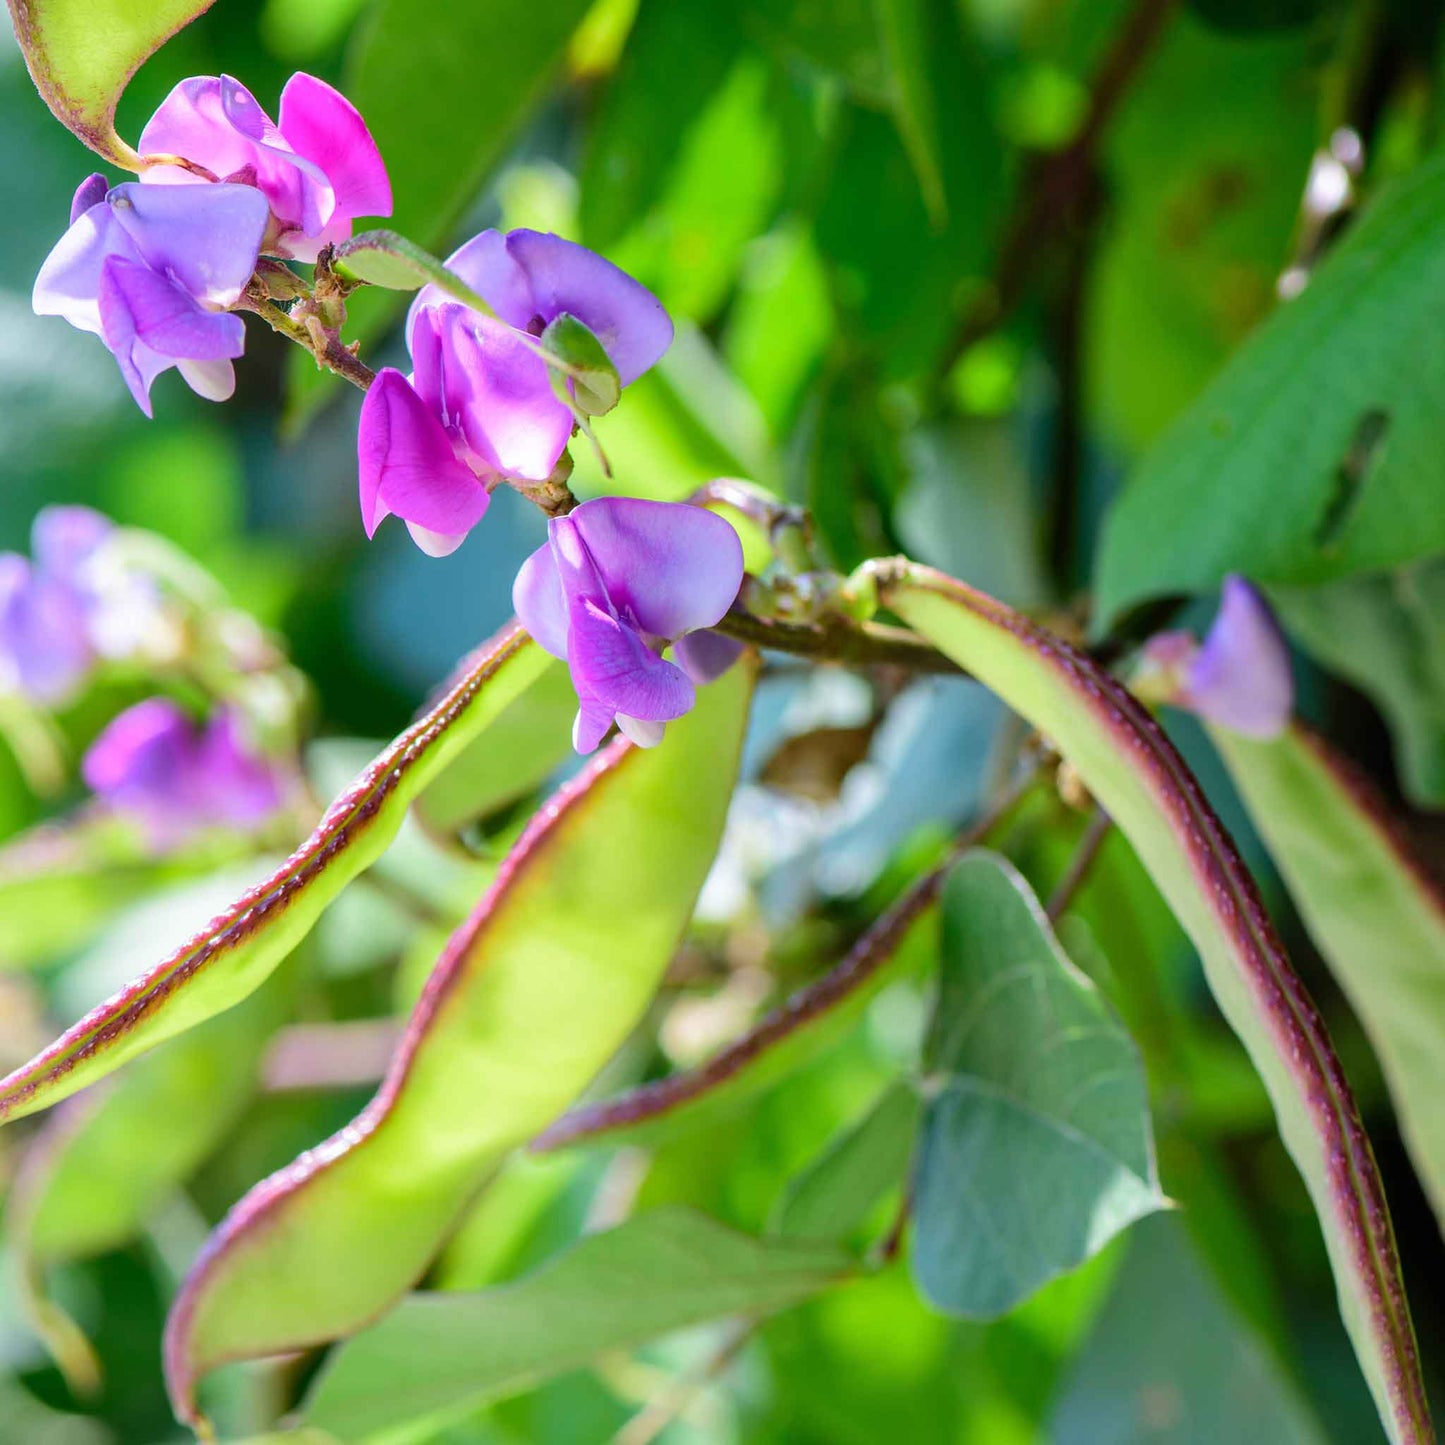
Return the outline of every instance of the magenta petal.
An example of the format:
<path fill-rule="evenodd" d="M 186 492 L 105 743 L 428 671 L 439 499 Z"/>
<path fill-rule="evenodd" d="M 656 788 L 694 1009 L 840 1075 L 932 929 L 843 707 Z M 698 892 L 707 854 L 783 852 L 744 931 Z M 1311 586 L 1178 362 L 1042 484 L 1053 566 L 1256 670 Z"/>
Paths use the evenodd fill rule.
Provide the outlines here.
<path fill-rule="evenodd" d="M 1243 578 L 1231 575 L 1223 583 L 1220 609 L 1200 651 L 1189 670 L 1186 703 L 1207 720 L 1247 736 L 1265 738 L 1275 736 L 1288 724 L 1293 706 L 1293 682 L 1287 645 L 1263 597 Z"/>
<path fill-rule="evenodd" d="M 236 128 L 226 113 L 222 94 L 223 78 L 214 76 L 191 77 L 177 84 L 159 106 L 141 133 L 138 148 L 142 155 L 171 154 L 199 163 L 220 179 L 235 173 L 254 163 L 255 140 Z M 192 179 L 186 171 L 174 167 L 172 175 L 155 174 L 153 179 L 184 184 Z"/>
<path fill-rule="evenodd" d="M 673 324 L 656 296 L 611 262 L 582 246 L 552 234 L 523 229 L 509 233 L 505 246 L 529 279 L 534 310 L 546 323 L 567 312 L 593 331 L 616 368 L 623 386 L 629 384 L 660 360 L 673 339 Z"/>
<path fill-rule="evenodd" d="M 133 796 L 142 791 L 172 794 L 184 768 L 194 736 L 192 723 L 184 711 L 168 699 L 152 698 L 121 713 L 101 732 L 84 757 L 81 771 L 86 784 L 96 793 L 115 802 Z"/>
<path fill-rule="evenodd" d="M 673 650 L 675 660 L 696 684 L 705 685 L 722 676 L 737 660 L 745 649 L 742 643 L 713 630 L 702 630 L 680 638 L 676 643 Z"/>
<path fill-rule="evenodd" d="M 133 336 L 163 357 L 203 360 L 235 359 L 244 352 L 244 325 L 237 315 L 206 311 L 170 280 L 142 265 L 114 256 L 103 266 L 99 298 L 107 343 L 119 351 L 123 337 Z M 121 327 L 109 324 L 118 307 L 129 313 Z"/>
<path fill-rule="evenodd" d="M 572 739 L 574 750 L 582 754 L 588 754 L 595 750 L 610 729 L 615 718 L 615 711 L 595 698 L 579 695 L 579 708 L 574 720 Z"/>
<path fill-rule="evenodd" d="M 477 477 L 456 457 L 449 437 L 434 414 L 396 369 L 386 368 L 379 372 L 363 403 L 358 438 L 362 517 L 370 536 L 384 512 L 390 512 L 429 531 L 452 536 L 463 536 L 485 513 L 490 497 Z"/>
<path fill-rule="evenodd" d="M 598 498 L 583 504 L 571 514 L 595 562 L 614 606 L 630 614 L 646 634 L 671 639 L 717 624 L 736 599 L 744 572 L 741 542 L 728 522 L 704 509 L 681 503 L 656 502 L 630 498 Z"/>
<path fill-rule="evenodd" d="M 489 229 L 474 237 L 450 255 L 445 264 L 493 308 L 500 320 L 526 331 L 537 314 L 529 279 L 508 248 L 507 238 L 495 229 Z M 429 286 L 418 295 L 417 306 L 442 304 L 446 295 Z"/>
<path fill-rule="evenodd" d="M 274 769 L 248 746 L 241 720 L 233 711 L 223 710 L 212 719 L 198 740 L 195 762 L 195 777 L 201 795 L 196 798 L 197 813 L 206 818 L 238 828 L 252 828 L 275 812 L 281 801 L 280 779 Z"/>
<path fill-rule="evenodd" d="M 521 624 L 540 646 L 552 656 L 563 659 L 568 656 L 568 611 L 560 576 L 550 543 L 545 543 L 523 562 L 515 580 L 512 593 L 514 609 Z"/>
<path fill-rule="evenodd" d="M 99 173 L 92 173 L 79 186 L 73 196 L 70 212 L 70 224 L 74 224 L 80 216 L 105 199 L 109 186 L 106 177 Z"/>
<path fill-rule="evenodd" d="M 654 654 L 636 630 L 608 612 L 592 598 L 574 598 L 570 604 L 569 664 L 580 693 L 596 698 L 614 711 L 639 719 L 665 721 L 683 716 L 692 706 L 696 697 L 693 683 L 680 668 Z"/>
<path fill-rule="evenodd" d="M 381 155 L 360 113 L 341 93 L 313 76 L 298 72 L 287 82 L 280 100 L 279 130 L 291 147 L 325 174 L 335 195 L 335 214 L 348 220 L 360 216 L 390 216 L 392 208 L 392 190 Z"/>
<path fill-rule="evenodd" d="M 88 671 L 95 659 L 87 637 L 84 598 L 66 581 L 48 574 L 43 567 L 34 567 L 28 559 L 15 553 L 0 554 L 0 688 L 17 691 L 47 706 L 64 701 Z"/>
<path fill-rule="evenodd" d="M 129 183 L 115 188 L 108 197 L 112 214 L 149 267 L 172 278 L 196 300 L 219 308 L 233 305 L 252 276 L 269 216 L 266 198 L 250 186 L 235 185 L 179 187 Z"/>
<path fill-rule="evenodd" d="M 550 476 L 568 442 L 574 422 L 570 411 L 554 394 L 545 364 L 513 329 L 459 306 L 446 308 L 441 314 L 443 351 L 449 364 L 447 386 L 455 389 L 460 403 L 458 418 L 469 448 L 489 467 L 506 475 L 539 482 Z"/>

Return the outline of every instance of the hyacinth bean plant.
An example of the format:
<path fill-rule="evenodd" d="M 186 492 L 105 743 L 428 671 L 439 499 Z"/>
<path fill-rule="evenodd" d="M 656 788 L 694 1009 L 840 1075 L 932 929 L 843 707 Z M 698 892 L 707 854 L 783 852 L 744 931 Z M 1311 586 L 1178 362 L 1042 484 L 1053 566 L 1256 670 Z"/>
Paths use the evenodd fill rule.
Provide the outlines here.
<path fill-rule="evenodd" d="M 514 619 L 474 645 L 391 744 L 326 768 L 316 688 L 201 564 L 158 536 L 56 496 L 35 515 L 29 550 L 0 554 L 0 726 L 33 793 L 66 800 L 0 851 L 0 963 L 45 971 L 128 927 L 130 967 L 13 1058 L 0 1085 L 9 1305 L 54 1362 L 47 1386 L 0 1391 L 0 1438 L 137 1439 L 74 1433 L 117 1389 L 76 1265 L 147 1238 L 163 1260 L 159 1327 L 129 1351 L 160 1372 L 178 1438 L 289 1441 L 1366 1439 L 1427 1445 L 1442 1318 L 1419 1291 L 1445 1220 L 1445 895 L 1373 780 L 1299 713 L 1291 588 L 1438 553 L 1441 479 L 1366 361 L 1319 402 L 1294 444 L 1246 445 L 1272 406 L 1291 416 L 1299 357 L 1384 316 L 1383 258 L 1445 227 L 1445 192 L 1409 178 L 1338 241 L 1362 166 L 1359 136 L 1336 128 L 1314 159 L 1281 309 L 1114 511 L 1091 607 L 1017 608 L 899 550 L 891 521 L 840 522 L 826 473 L 796 487 L 723 475 L 663 488 L 630 475 L 626 428 L 674 357 L 708 345 L 621 261 L 542 226 L 462 226 L 445 261 L 384 223 L 414 183 L 347 95 L 302 71 L 270 103 L 227 74 L 182 78 L 126 143 L 115 114 L 137 67 L 209 8 L 209 0 L 10 0 L 19 48 L 53 117 L 115 170 L 82 177 L 33 284 L 32 311 L 94 336 L 147 418 L 195 394 L 239 406 L 258 337 L 364 394 L 347 415 L 350 531 L 440 559 L 527 511 L 506 570 Z M 1029 284 L 1022 268 L 1041 234 L 1084 234 L 1100 204 L 1091 149 L 1165 26 L 1174 6 L 1145 2 L 1124 18 L 1072 137 L 1024 188 L 990 294 L 962 309 L 960 394 L 977 396 L 1002 354 L 986 340 Z M 816 106 L 883 105 L 922 231 L 945 236 L 962 202 L 931 138 L 956 107 L 924 84 L 953 7 L 877 0 L 874 30 Z M 1292 1316 L 1278 1306 L 1222 1140 L 1238 1099 L 1284 1181 L 1293 1250 L 1329 1273 L 1331 1368 L 1299 1373 Z M 833 914 L 763 897 L 750 856 L 781 856 L 770 793 L 813 797 L 806 854 L 827 853 L 830 815 L 870 789 L 875 816 L 901 820 L 877 861 L 832 887 Z M 777 1379 L 850 1321 L 903 1383 L 872 1418 L 786 1400 Z M 617 67 L 689 55 L 688 6 L 604 4 L 576 36 L 632 31 Z M 1317 433 L 1333 429 L 1309 562 L 1290 563 L 1281 518 L 1300 489 L 1259 479 L 1250 466 L 1314 473 Z M 964 696 L 987 735 L 916 729 L 885 764 L 880 739 L 925 698 Z M 828 51 L 792 5 L 749 19 L 797 65 Z M 866 465 L 846 402 L 809 422 L 839 473 Z M 540 1399 L 580 1371 L 608 1403 L 508 1417 L 495 1402 Z M 248 1135 L 240 1122 L 288 1090 L 326 1098 L 325 1111 Z M 699 428 L 744 426 L 718 365 L 697 384 Z M 1432 504 L 1378 500 L 1400 455 L 1435 478 Z M 878 384 L 888 406 L 950 436 L 901 372 Z M 318 965 L 349 918 L 353 954 L 380 944 L 381 964 Z M 867 693 L 867 722 L 829 723 L 834 684 Z M 144 909 L 180 890 L 199 901 L 185 931 Z M 824 714 L 790 728 L 769 699 L 788 695 Z M 1340 990 L 1354 1012 L 1346 1049 L 1331 1041 Z M 985 493 L 944 495 L 966 530 Z M 931 306 L 923 266 L 890 282 Z M 1403 1143 L 1378 1165 L 1366 1119 Z M 952 1375 L 977 1409 L 927 1394 Z M 212 1187 L 185 1188 L 240 1138 Z M 1413 1216 L 1398 1240 L 1385 1180 Z M 1062 402 L 1054 442 L 1079 450 Z M 1202 1088 L 1207 1047 L 1228 1082 Z M 355 978 L 394 963 L 380 991 Z"/>

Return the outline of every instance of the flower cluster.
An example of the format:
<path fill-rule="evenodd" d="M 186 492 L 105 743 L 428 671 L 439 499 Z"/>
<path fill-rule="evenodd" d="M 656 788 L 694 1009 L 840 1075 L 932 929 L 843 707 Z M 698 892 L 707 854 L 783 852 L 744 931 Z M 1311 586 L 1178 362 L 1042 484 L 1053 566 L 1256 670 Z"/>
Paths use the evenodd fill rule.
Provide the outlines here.
<path fill-rule="evenodd" d="M 194 391 L 212 400 L 225 400 L 234 390 L 233 362 L 245 348 L 242 321 L 230 312 L 240 301 L 263 253 L 313 260 L 323 245 L 350 236 L 352 220 L 360 214 L 390 214 L 390 186 L 377 149 L 358 113 L 338 92 L 313 77 L 298 73 L 283 91 L 280 126 L 273 124 L 247 90 L 229 77 L 198 77 L 180 83 L 142 131 L 141 150 L 155 157 L 138 181 L 109 188 L 103 175 L 91 175 L 74 194 L 69 228 L 44 262 L 34 288 L 33 307 L 99 336 L 115 356 L 136 403 L 150 416 L 150 389 L 157 375 L 174 365 Z"/>
<path fill-rule="evenodd" d="M 504 478 L 539 483 L 551 477 L 571 436 L 575 416 L 556 390 L 537 341 L 560 316 L 571 316 L 596 336 L 624 387 L 642 375 L 663 355 L 672 340 L 673 325 L 656 297 L 604 258 L 558 236 L 521 229 L 504 236 L 489 229 L 449 256 L 446 265 L 494 311 L 491 317 L 456 301 L 433 284 L 420 290 L 407 317 L 406 338 L 414 369 L 409 377 L 390 367 L 380 371 L 363 405 L 358 443 L 362 516 L 369 537 L 388 513 L 401 517 L 422 549 L 436 556 L 452 552 L 486 511 L 491 489 Z"/>
<path fill-rule="evenodd" d="M 1245 736 L 1266 739 L 1277 735 L 1287 726 L 1293 709 L 1294 691 L 1287 644 L 1265 600 L 1247 580 L 1232 574 L 1223 581 L 1219 611 L 1202 645 L 1187 631 L 1160 632 L 1146 642 L 1133 683 L 1135 691 L 1148 700 L 1164 701 L 1192 712 L 1209 722 Z"/>
<path fill-rule="evenodd" d="M 153 846 L 167 848 L 211 827 L 252 832 L 282 808 L 297 785 L 294 769 L 265 755 L 253 739 L 243 716 L 235 708 L 221 707 L 202 725 L 168 698 L 155 697 L 134 706 L 117 716 L 92 744 L 83 761 L 82 772 L 86 784 L 109 808 L 141 825 Z"/>
<path fill-rule="evenodd" d="M 76 192 L 69 228 L 43 265 L 34 290 L 34 308 L 98 335 L 111 350 L 136 401 L 148 415 L 153 380 L 173 365 L 195 392 L 218 401 L 231 395 L 245 336 L 237 306 L 257 307 L 290 277 L 274 264 L 258 273 L 261 255 L 314 263 L 325 247 L 348 240 L 358 216 L 390 214 L 390 183 L 378 149 L 356 108 L 323 82 L 300 73 L 286 84 L 275 123 L 240 83 L 227 76 L 189 78 L 171 92 L 141 133 L 142 178 L 113 188 L 98 174 Z M 603 257 L 559 236 L 524 230 L 481 232 L 447 259 L 445 284 L 423 285 L 406 318 L 410 373 L 384 367 L 372 380 L 360 414 L 358 464 L 362 521 L 369 537 L 388 514 L 401 518 L 422 550 L 440 556 L 454 551 L 483 516 L 497 484 L 537 489 L 570 505 L 567 448 L 576 428 L 655 364 L 672 342 L 673 325 L 657 297 Z M 731 606 L 744 576 L 740 544 L 731 526 L 712 514 L 683 505 L 604 497 L 550 519 L 548 543 L 525 563 L 514 589 L 518 614 L 545 649 L 568 661 L 579 699 L 575 746 L 590 752 L 614 724 L 641 746 L 652 745 L 693 704 L 694 688 L 730 664 L 739 649 L 709 631 Z M 177 817 L 203 818 L 203 778 L 210 769 L 214 821 L 243 821 L 276 791 L 241 747 L 233 720 L 222 712 L 199 730 L 171 705 L 155 699 L 116 721 L 87 760 L 86 775 L 98 793 L 145 816 L 154 832 L 173 832 Z M 21 558 L 0 569 L 0 673 L 36 696 L 59 696 L 83 674 L 94 647 L 74 618 L 88 605 L 72 576 L 46 555 L 31 571 Z M 304 317 L 324 326 L 319 286 Z"/>
<path fill-rule="evenodd" d="M 32 528 L 32 558 L 11 552 L 0 554 L 0 691 L 18 695 L 47 708 L 67 702 L 102 659 L 126 659 L 163 645 L 169 630 L 154 580 L 127 564 L 115 545 L 117 528 L 106 516 L 81 506 L 50 506 L 38 513 Z"/>

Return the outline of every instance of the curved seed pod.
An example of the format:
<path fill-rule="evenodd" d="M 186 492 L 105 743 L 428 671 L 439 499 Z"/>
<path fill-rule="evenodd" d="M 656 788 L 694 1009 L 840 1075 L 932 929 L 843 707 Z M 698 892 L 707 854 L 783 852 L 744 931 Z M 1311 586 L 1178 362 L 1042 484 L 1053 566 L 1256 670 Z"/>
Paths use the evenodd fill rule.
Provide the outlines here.
<path fill-rule="evenodd" d="M 1247 1049 L 1270 1094 L 1281 1134 L 1312 1195 L 1334 1270 L 1343 1318 L 1390 1439 L 1415 1445 L 1434 1439 L 1388 1209 L 1368 1138 L 1323 1022 L 1291 967 L 1238 853 L 1187 768 L 1154 720 L 1121 686 L 1091 660 L 1015 612 L 949 577 L 902 560 L 876 565 L 881 600 L 1051 738 L 1130 841 L 1195 944 L 1220 1007 Z"/>
<path fill-rule="evenodd" d="M 248 1193 L 223 1222 L 188 1279 L 167 1323 L 166 1367 L 173 1403 L 183 1421 L 199 1422 L 193 1390 L 200 1374 L 225 1361 L 276 1353 L 345 1335 L 376 1318 L 416 1281 L 499 1159 L 558 1115 L 614 1052 L 643 1013 L 683 933 L 719 842 L 740 756 L 755 668 L 744 664 L 702 692 L 692 713 L 670 725 L 660 746 L 642 751 L 619 739 L 538 812 L 472 917 L 455 933 L 433 972 L 379 1093 L 351 1125 Z"/>
<path fill-rule="evenodd" d="M 230 1007 L 255 990 L 308 931 L 343 888 L 382 854 L 400 827 L 410 801 L 552 661 L 519 629 L 512 626 L 475 653 L 462 677 L 434 708 L 393 742 L 331 806 L 310 838 L 267 880 L 248 892 L 190 941 L 89 1014 L 34 1059 L 0 1081 L 0 1122 L 45 1108 L 111 1072 L 136 1055 Z"/>
<path fill-rule="evenodd" d="M 1273 740 L 1256 741 L 1215 730 L 1212 734 L 1251 815 L 1287 885 L 1312 938 L 1359 1015 L 1380 1060 L 1410 1155 L 1440 1222 L 1445 1228 L 1445 1114 L 1439 1103 L 1445 1088 L 1445 895 L 1412 854 L 1411 845 L 1370 781 L 1318 736 L 1297 724 Z"/>
<path fill-rule="evenodd" d="M 139 156 L 115 134 L 114 121 L 117 101 L 132 75 L 165 41 L 208 9 L 214 0 L 149 0 L 143 4 L 96 3 L 92 0 L 8 0 L 16 35 L 34 82 L 53 114 L 89 148 L 123 168 L 139 169 Z"/>

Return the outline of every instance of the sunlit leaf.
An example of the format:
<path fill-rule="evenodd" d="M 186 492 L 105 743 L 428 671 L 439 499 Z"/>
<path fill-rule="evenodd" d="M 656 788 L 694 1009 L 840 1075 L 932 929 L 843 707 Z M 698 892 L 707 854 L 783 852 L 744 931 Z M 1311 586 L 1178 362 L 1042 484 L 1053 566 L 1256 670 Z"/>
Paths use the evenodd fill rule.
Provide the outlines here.
<path fill-rule="evenodd" d="M 1411 1322 L 1382 1186 L 1355 1102 L 1320 1017 L 1290 965 L 1251 880 L 1196 782 L 1157 725 L 1121 687 L 1087 658 L 1001 604 L 929 569 L 902 563 L 882 568 L 883 600 L 1049 736 L 1132 844 L 1199 950 L 1214 997 L 1247 1048 L 1270 1093 L 1280 1131 L 1313 1199 L 1337 1281 L 1342 1314 L 1387 1431 L 1398 1441 L 1428 1440 L 1430 1429 Z"/>
<path fill-rule="evenodd" d="M 685 1326 L 733 1315 L 753 1317 L 781 1310 L 858 1272 L 856 1261 L 836 1247 L 810 1241 L 748 1238 L 688 1210 L 670 1209 L 643 1214 L 612 1230 L 589 1237 L 515 1284 L 476 1294 L 412 1295 L 383 1321 L 345 1344 L 319 1380 L 304 1412 L 307 1422 L 356 1442 L 369 1441 L 408 1421 L 440 1416 L 525 1387 L 541 1379 L 584 1364 L 604 1350 L 626 1349 Z"/>
<path fill-rule="evenodd" d="M 1417 859 L 1411 844 L 1370 782 L 1320 738 L 1297 725 L 1274 740 L 1254 741 L 1216 729 L 1213 735 L 1255 825 L 1264 838 L 1315 943 L 1345 991 L 1371 1039 L 1387 1079 L 1400 1127 L 1422 1182 L 1445 1229 L 1445 1073 L 1445 894 Z"/>
<path fill-rule="evenodd" d="M 115 108 L 123 89 L 142 62 L 175 33 L 209 8 L 213 0 L 9 0 L 16 35 L 37 88 L 56 117 L 92 150 L 124 168 L 139 169 L 139 157 L 114 131 Z"/>
<path fill-rule="evenodd" d="M 340 1133 L 252 1190 L 231 1212 L 188 1280 L 168 1323 L 166 1372 L 180 1417 L 195 1419 L 194 1381 L 214 1365 L 338 1337 L 372 1319 L 415 1282 L 499 1159 L 557 1116 L 613 1053 L 645 1009 L 686 927 L 720 837 L 739 758 L 755 669 L 745 663 L 702 692 L 692 713 L 669 725 L 663 743 L 649 750 L 617 742 L 539 812 L 470 919 L 454 935 L 430 978 L 382 1087 L 367 1109 Z"/>
<path fill-rule="evenodd" d="M 1445 518 L 1438 491 L 1445 371 L 1441 300 L 1445 292 L 1445 159 L 1436 157 L 1384 192 L 1327 258 L 1300 297 L 1286 304 L 1238 351 L 1219 378 L 1157 444 L 1119 502 L 1106 530 L 1097 578 L 1099 616 L 1103 622 L 1153 595 L 1212 590 L 1227 573 L 1240 572 L 1261 583 L 1306 584 L 1392 567 L 1445 550 Z"/>
<path fill-rule="evenodd" d="M 944 886 L 939 997 L 925 1060 L 929 1088 L 914 1183 L 913 1273 L 926 1297 L 949 1313 L 988 1318 L 1008 1312 L 1052 1278 L 1081 1264 L 1132 1222 L 1165 1206 L 1157 1175 L 1143 1066 L 1132 1040 L 1102 995 L 1063 953 L 1036 898 L 1011 864 L 981 851 L 957 863 Z"/>
<path fill-rule="evenodd" d="M 378 859 L 401 825 L 409 802 L 543 671 L 549 660 L 519 629 L 510 628 L 475 654 L 468 669 L 430 712 L 400 736 L 330 808 L 313 834 L 270 879 L 252 889 L 190 941 L 82 1019 L 51 1046 L 0 1083 L 0 1118 L 17 1117 L 45 1108 L 117 1068 L 141 1052 L 231 1006 L 254 990 L 312 927 L 324 909 L 351 880 Z"/>

